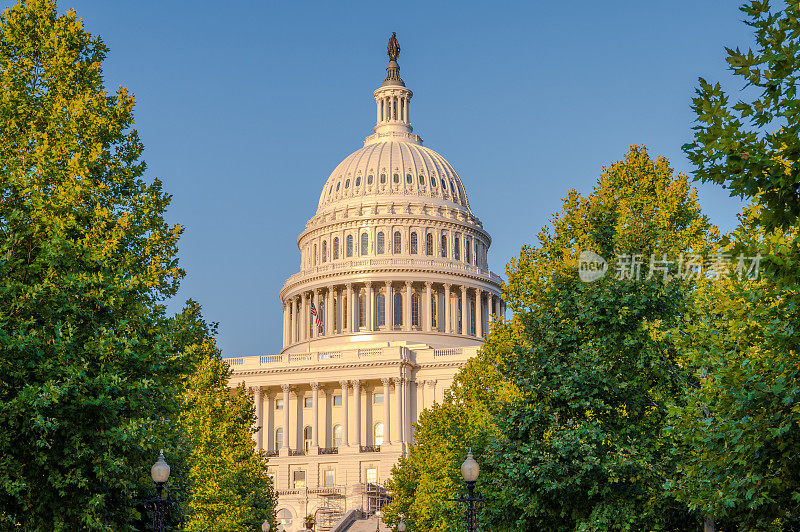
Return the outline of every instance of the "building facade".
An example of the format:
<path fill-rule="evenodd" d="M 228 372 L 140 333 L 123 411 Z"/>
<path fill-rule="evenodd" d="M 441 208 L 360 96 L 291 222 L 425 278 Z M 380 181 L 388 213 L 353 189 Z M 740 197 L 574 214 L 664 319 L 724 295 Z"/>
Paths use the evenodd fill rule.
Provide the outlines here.
<path fill-rule="evenodd" d="M 386 80 L 373 93 L 376 103 L 376 126 L 361 148 L 349 155 L 335 168 L 322 189 L 317 210 L 297 239 L 301 270 L 286 280 L 279 294 L 283 309 L 283 347 L 280 354 L 227 359 L 234 371 L 231 386 L 244 382 L 254 393 L 259 428 L 255 444 L 270 456 L 269 467 L 279 499 L 278 516 L 286 531 L 303 530 L 303 517 L 314 513 L 322 531 L 348 510 L 362 508 L 368 513 L 382 498 L 381 485 L 414 438 L 412 426 L 422 410 L 441 400 L 456 371 L 475 355 L 492 320 L 506 311 L 500 296 L 500 278 L 489 270 L 486 256 L 492 239 L 471 210 L 464 186 L 454 168 L 441 155 L 426 147 L 411 126 L 411 92 L 400 77 L 397 59 L 400 50 L 393 36 L 390 46 Z"/>

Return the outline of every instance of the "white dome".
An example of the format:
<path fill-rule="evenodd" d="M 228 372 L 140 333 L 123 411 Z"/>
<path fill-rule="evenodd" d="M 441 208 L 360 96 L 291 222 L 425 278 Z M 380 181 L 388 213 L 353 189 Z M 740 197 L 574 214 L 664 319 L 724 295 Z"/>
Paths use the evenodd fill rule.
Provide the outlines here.
<path fill-rule="evenodd" d="M 438 198 L 438 203 L 470 212 L 468 200 L 462 182 L 451 164 L 438 153 L 417 143 L 399 140 L 392 140 L 369 144 L 351 154 L 336 167 L 323 187 L 318 206 L 318 214 L 355 198 L 363 200 L 380 196 L 382 200 L 394 196 L 408 200 L 410 196 Z"/>

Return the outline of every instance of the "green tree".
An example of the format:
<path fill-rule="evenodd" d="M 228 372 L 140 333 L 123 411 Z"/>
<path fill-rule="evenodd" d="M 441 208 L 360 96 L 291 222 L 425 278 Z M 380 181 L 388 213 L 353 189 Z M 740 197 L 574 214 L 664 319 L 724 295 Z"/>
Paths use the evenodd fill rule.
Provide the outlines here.
<path fill-rule="evenodd" d="M 448 500 L 465 491 L 459 468 L 470 446 L 476 455 L 482 454 L 495 430 L 492 413 L 501 405 L 515 395 L 514 389 L 498 371 L 497 357 L 518 343 L 520 336 L 519 323 L 494 323 L 478 356 L 470 361 L 456 376 L 443 401 L 424 411 L 415 427 L 415 444 L 411 447 L 408 457 L 400 461 L 393 469 L 387 487 L 395 499 L 385 509 L 385 523 L 399 523 L 401 514 L 410 531 L 448 532 L 461 529 L 463 525 L 463 506 Z M 482 489 L 484 478 L 479 478 L 478 489 Z"/>
<path fill-rule="evenodd" d="M 798 226 L 800 213 L 800 101 L 797 94 L 800 62 L 800 3 L 796 0 L 780 2 L 780 9 L 773 9 L 769 0 L 753 0 L 740 8 L 747 18 L 746 23 L 753 28 L 756 46 L 746 51 L 727 48 L 727 62 L 732 73 L 742 81 L 741 99 L 733 103 L 719 83 L 711 83 L 701 77 L 692 108 L 698 118 L 693 141 L 682 148 L 696 167 L 694 174 L 700 180 L 717 183 L 730 190 L 731 194 L 751 199 L 765 207 L 760 213 L 765 231 L 776 229 L 788 230 Z M 766 257 L 781 275 L 791 283 L 800 276 L 800 242 L 795 238 L 782 243 L 781 256 Z"/>
<path fill-rule="evenodd" d="M 173 295 L 183 274 L 177 263 L 177 242 L 182 228 L 166 224 L 163 213 L 171 201 L 159 181 L 144 182 L 143 147 L 133 127 L 134 97 L 123 87 L 110 94 L 103 88 L 102 63 L 108 51 L 101 39 L 86 32 L 74 11 L 58 16 L 54 0 L 26 0 L 4 10 L 0 19 L 0 428 L 0 527 L 24 530 L 125 530 L 136 515 L 132 499 L 140 494 L 136 487 L 148 486 L 149 468 L 163 446 L 169 458 L 184 379 L 193 370 L 192 356 L 176 344 L 161 301 Z"/>
<path fill-rule="evenodd" d="M 762 277 L 738 275 L 735 270 L 718 279 L 704 279 L 700 284 L 685 327 L 675 335 L 684 365 L 695 373 L 698 385 L 689 389 L 686 401 L 670 410 L 670 418 L 680 457 L 680 471 L 669 481 L 669 488 L 691 508 L 713 517 L 724 530 L 796 530 L 800 525 L 800 393 L 800 333 L 795 324 L 800 323 L 799 288 L 770 282 Z M 745 209 L 738 228 L 725 238 L 728 248 L 733 251 L 749 250 L 748 255 L 774 253 L 774 239 L 761 225 L 761 207 L 754 206 Z"/>
<path fill-rule="evenodd" d="M 256 451 L 253 436 L 256 418 L 253 399 L 242 384 L 231 390 L 228 383 L 232 370 L 222 359 L 213 337 L 214 328 L 207 326 L 200 315 L 199 307 L 190 301 L 186 314 L 196 334 L 196 341 L 187 349 L 202 360 L 197 371 L 189 380 L 178 428 L 189 445 L 189 493 L 186 509 L 188 515 L 184 530 L 193 531 L 221 530 L 232 532 L 258 530 L 266 518 L 275 526 L 275 500 L 270 479 L 267 475 L 267 460 L 263 451 Z"/>

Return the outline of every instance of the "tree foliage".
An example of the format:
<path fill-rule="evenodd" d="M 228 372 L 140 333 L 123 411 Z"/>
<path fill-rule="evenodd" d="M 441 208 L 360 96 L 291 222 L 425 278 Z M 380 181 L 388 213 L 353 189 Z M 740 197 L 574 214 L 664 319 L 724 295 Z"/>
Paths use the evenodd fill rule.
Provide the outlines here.
<path fill-rule="evenodd" d="M 146 483 L 150 465 L 171 434 L 183 377 L 191 371 L 192 359 L 173 345 L 161 300 L 174 294 L 182 274 L 176 254 L 181 227 L 167 225 L 163 216 L 170 199 L 158 180 L 145 183 L 141 143 L 133 127 L 134 98 L 124 87 L 109 95 L 104 89 L 101 65 L 107 51 L 102 41 L 86 32 L 73 11 L 59 17 L 53 0 L 28 0 L 5 10 L 0 18 L 0 350 L 0 519 L 5 527 L 14 524 L 26 530 L 123 530 L 135 514 L 131 500 L 139 483 Z"/>
<path fill-rule="evenodd" d="M 196 341 L 187 349 L 202 360 L 197 371 L 189 380 L 178 425 L 180 433 L 187 441 L 189 448 L 189 491 L 186 509 L 188 516 L 184 529 L 190 531 L 223 530 L 233 532 L 258 530 L 266 518 L 275 526 L 275 499 L 270 479 L 267 475 L 267 460 L 263 451 L 256 451 L 253 436 L 256 418 L 253 399 L 242 384 L 232 390 L 227 386 L 232 370 L 222 359 L 213 337 L 214 328 L 207 326 L 200 316 L 198 305 L 190 303 L 187 312 L 197 334 Z"/>

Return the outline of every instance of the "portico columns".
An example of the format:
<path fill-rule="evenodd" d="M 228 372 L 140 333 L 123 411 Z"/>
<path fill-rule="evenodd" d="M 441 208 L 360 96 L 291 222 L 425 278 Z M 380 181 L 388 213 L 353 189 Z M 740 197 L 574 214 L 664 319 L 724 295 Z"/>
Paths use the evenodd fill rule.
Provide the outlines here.
<path fill-rule="evenodd" d="M 339 381 L 342 391 L 343 424 L 343 440 L 342 444 L 345 448 L 349 446 L 349 431 L 348 408 L 348 402 L 349 397 L 348 388 L 348 380 L 343 380 Z"/>
<path fill-rule="evenodd" d="M 283 346 L 287 346 L 289 341 L 288 334 L 288 309 L 287 311 L 288 306 L 286 301 L 283 301 Z"/>
<path fill-rule="evenodd" d="M 295 297 L 292 301 L 293 310 L 292 321 L 292 343 L 295 343 L 299 341 L 299 334 L 300 328 L 298 319 L 299 313 L 299 297 Z"/>
<path fill-rule="evenodd" d="M 412 281 L 405 281 L 406 293 L 406 303 L 404 307 L 404 330 L 411 331 L 412 327 Z"/>
<path fill-rule="evenodd" d="M 446 283 L 444 286 L 444 312 L 445 310 L 444 331 L 442 332 L 448 333 L 452 333 L 451 322 L 451 284 Z"/>
<path fill-rule="evenodd" d="M 313 394 L 313 418 L 312 435 L 313 447 L 319 447 L 319 382 L 312 382 L 311 386 Z"/>
<path fill-rule="evenodd" d="M 264 431 L 263 414 L 263 405 L 261 393 L 261 387 L 259 385 L 253 389 L 253 394 L 256 411 L 256 428 L 259 429 L 254 435 L 256 445 L 256 449 L 260 450 L 263 449 L 263 435 Z"/>
<path fill-rule="evenodd" d="M 426 300 L 425 307 L 424 330 L 429 333 L 432 329 L 432 320 L 433 316 L 432 311 L 432 300 L 431 290 L 432 284 L 430 281 L 426 281 L 425 284 L 426 289 L 425 296 Z"/>
<path fill-rule="evenodd" d="M 476 336 L 480 338 L 483 336 L 483 324 L 482 301 L 482 292 L 479 288 L 475 288 L 475 300 L 476 298 L 475 308 Z"/>
<path fill-rule="evenodd" d="M 281 385 L 283 393 L 283 411 L 284 416 L 283 423 L 283 436 L 282 449 L 286 449 L 288 452 L 289 446 L 289 439 L 290 429 L 289 422 L 290 418 L 289 411 L 289 399 L 290 385 L 286 384 Z"/>
<path fill-rule="evenodd" d="M 360 380 L 353 380 L 352 382 L 354 402 L 355 412 L 355 441 L 354 445 L 360 449 L 361 441 L 361 395 Z"/>
<path fill-rule="evenodd" d="M 384 440 L 385 444 L 389 445 L 391 444 L 390 415 L 390 403 L 389 399 L 390 383 L 392 381 L 388 378 L 381 379 L 383 385 L 384 401 Z"/>
<path fill-rule="evenodd" d="M 301 340 L 308 340 L 310 331 L 308 319 L 309 314 L 308 303 L 308 299 L 306 293 L 301 294 L 302 300 L 302 315 L 301 319 L 302 327 L 302 333 L 300 337 Z"/>
<path fill-rule="evenodd" d="M 461 334 L 464 335 L 468 335 L 469 331 L 468 324 L 468 309 L 467 288 L 464 284 L 461 287 L 461 325 L 462 323 Z"/>
<path fill-rule="evenodd" d="M 367 307 L 366 312 L 366 321 L 367 331 L 374 331 L 374 307 L 372 285 L 372 281 L 366 281 L 366 303 Z"/>

